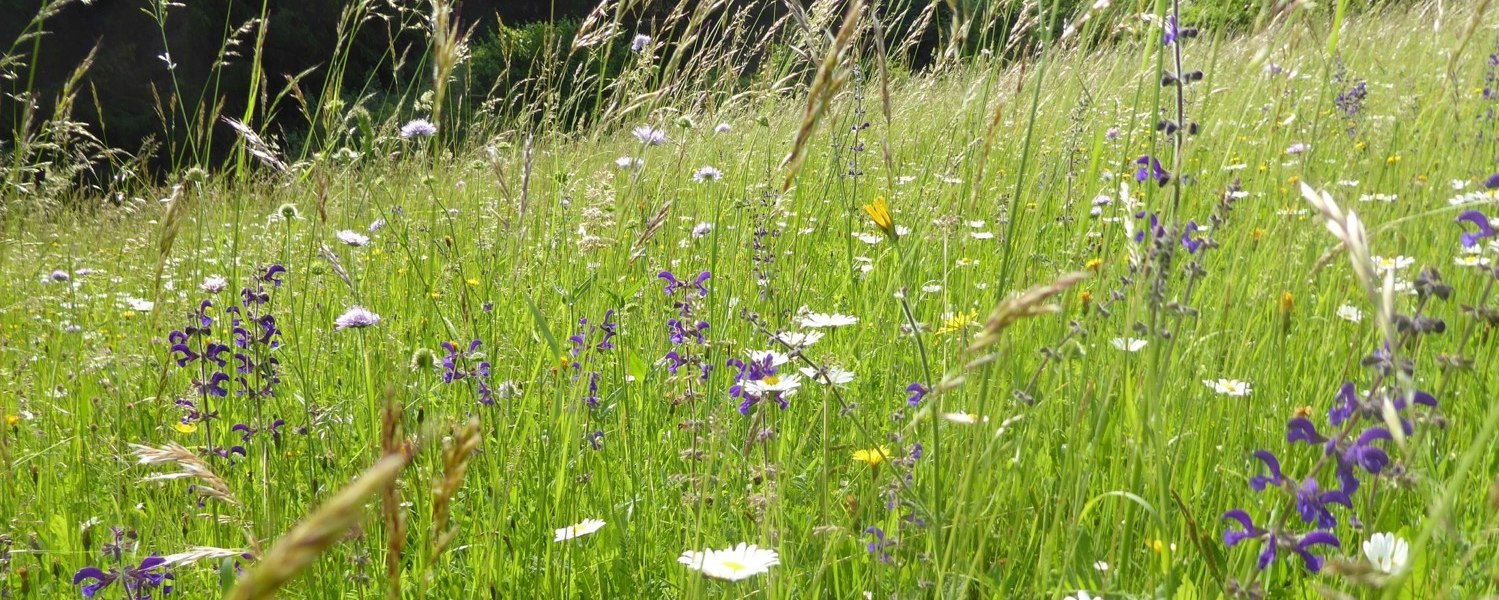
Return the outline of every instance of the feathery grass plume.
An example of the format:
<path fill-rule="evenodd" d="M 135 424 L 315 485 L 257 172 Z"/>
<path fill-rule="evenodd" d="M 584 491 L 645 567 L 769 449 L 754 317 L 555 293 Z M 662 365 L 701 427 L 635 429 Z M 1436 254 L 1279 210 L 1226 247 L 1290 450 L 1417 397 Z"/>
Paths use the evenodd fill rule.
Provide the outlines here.
<path fill-rule="evenodd" d="M 238 581 L 227 597 L 230 600 L 256 600 L 274 597 L 276 591 L 307 568 L 316 558 L 344 537 L 347 532 L 364 519 L 363 505 L 370 496 L 394 482 L 400 473 L 412 460 L 415 451 L 409 449 L 385 455 L 356 479 L 330 498 L 314 512 L 285 534 L 264 556 L 258 565 Z"/>
<path fill-rule="evenodd" d="M 1046 304 L 1047 301 L 1089 277 L 1086 271 L 1074 271 L 1061 276 L 1050 283 L 1032 288 L 1017 296 L 1012 297 L 1000 303 L 987 319 L 982 330 L 968 347 L 968 352 L 979 352 L 997 342 L 1002 332 L 1014 323 L 1027 318 L 1058 312 L 1060 308 L 1053 304 Z"/>
<path fill-rule="evenodd" d="M 128 444 L 139 459 L 137 464 L 154 466 L 163 465 L 175 465 L 180 471 L 165 473 L 155 473 L 142 478 L 141 482 L 165 481 L 188 478 L 196 479 L 199 483 L 191 487 L 197 494 L 205 498 L 214 499 L 237 508 L 241 504 L 224 481 L 211 471 L 207 464 L 191 451 L 174 442 L 161 447 L 155 447 L 138 444 Z"/>
<path fill-rule="evenodd" d="M 353 283 L 351 278 L 336 254 L 325 244 L 320 244 L 320 254 L 330 265 L 335 274 L 349 287 L 351 291 L 356 291 L 356 287 Z"/>
<path fill-rule="evenodd" d="M 462 429 L 456 431 L 443 450 L 443 475 L 433 488 L 433 528 L 429 538 L 428 577 L 431 573 L 430 568 L 455 540 L 459 532 L 457 527 L 451 524 L 451 507 L 454 498 L 461 487 L 469 465 L 481 440 L 479 432 L 480 423 L 477 417 L 472 417 Z"/>
<path fill-rule="evenodd" d="M 260 161 L 278 172 L 285 173 L 290 170 L 288 166 L 279 156 L 279 149 L 263 138 L 247 125 L 241 121 L 224 116 L 221 120 L 237 133 L 244 143 L 247 151 Z"/>
<path fill-rule="evenodd" d="M 406 519 L 402 513 L 401 500 L 396 478 L 392 478 L 380 491 L 387 546 L 386 550 L 387 598 L 391 600 L 399 600 L 401 595 L 401 561 L 406 535 Z M 380 443 L 385 456 L 399 455 L 405 452 L 402 426 L 403 408 L 396 396 L 395 388 L 387 388 L 384 393 L 385 399 L 382 415 Z"/>
<path fill-rule="evenodd" d="M 460 60 L 464 39 L 468 36 L 461 36 L 458 29 L 459 25 L 452 17 L 453 7 L 451 0 L 430 0 L 431 7 L 430 24 L 433 81 L 432 122 L 438 126 L 439 131 L 443 131 L 442 113 L 445 102 L 447 86 L 451 75 Z"/>
<path fill-rule="evenodd" d="M 864 3 L 860 0 L 851 4 L 840 29 L 818 69 L 808 95 L 807 105 L 791 151 L 783 160 L 780 166 L 788 170 L 781 189 L 782 193 L 789 189 L 800 168 L 806 146 L 821 116 L 842 84 L 843 77 L 835 74 L 842 54 L 850 44 L 858 28 L 859 18 L 864 9 Z"/>
<path fill-rule="evenodd" d="M 882 155 L 885 165 L 887 188 L 894 190 L 895 169 L 890 144 L 890 132 L 893 128 L 892 103 L 890 92 L 890 77 L 888 65 L 888 51 L 885 43 L 883 26 L 878 16 L 876 7 L 871 7 L 869 14 L 876 51 L 876 62 L 880 76 L 881 111 L 885 124 L 885 128 L 881 137 L 881 145 Z"/>
<path fill-rule="evenodd" d="M 201 546 L 195 546 L 183 552 L 163 556 L 162 568 L 186 565 L 205 560 L 211 560 L 242 557 L 246 554 L 246 550 Z"/>

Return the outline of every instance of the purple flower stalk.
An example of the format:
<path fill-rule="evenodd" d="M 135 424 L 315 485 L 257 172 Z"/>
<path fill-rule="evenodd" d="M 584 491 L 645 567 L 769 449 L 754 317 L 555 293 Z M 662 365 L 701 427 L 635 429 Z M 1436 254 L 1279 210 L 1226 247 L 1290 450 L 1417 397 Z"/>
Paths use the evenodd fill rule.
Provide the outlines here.
<path fill-rule="evenodd" d="M 1151 155 L 1142 155 L 1133 162 L 1140 166 L 1136 172 L 1135 176 L 1137 181 L 1143 183 L 1149 179 L 1153 179 L 1157 181 L 1158 185 L 1164 186 L 1171 181 L 1171 174 L 1164 169 L 1158 159 Z"/>
<path fill-rule="evenodd" d="M 1462 223 L 1468 223 L 1474 226 L 1477 230 L 1476 232 L 1464 232 L 1460 238 L 1462 245 L 1467 248 L 1474 247 L 1482 240 L 1496 235 L 1496 231 L 1486 215 L 1476 210 L 1469 210 L 1460 214 L 1455 222 Z M 1492 179 L 1499 178 L 1497 175 Z"/>

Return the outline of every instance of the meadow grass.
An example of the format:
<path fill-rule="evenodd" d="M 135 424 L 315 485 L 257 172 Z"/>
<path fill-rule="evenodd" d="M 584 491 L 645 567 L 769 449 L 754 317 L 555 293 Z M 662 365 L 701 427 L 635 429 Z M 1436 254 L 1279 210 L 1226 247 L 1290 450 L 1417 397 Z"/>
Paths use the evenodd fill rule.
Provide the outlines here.
<path fill-rule="evenodd" d="M 1221 597 L 1254 583 L 1268 597 L 1479 597 L 1499 591 L 1494 327 L 1460 308 L 1491 303 L 1492 271 L 1456 264 L 1497 258 L 1461 254 L 1459 211 L 1493 208 L 1483 180 L 1499 169 L 1497 105 L 1480 94 L 1499 22 L 1473 5 L 1422 3 L 1332 23 L 1296 18 L 1243 38 L 1206 30 L 1179 49 L 1206 78 L 1184 89 L 1197 134 L 1186 139 L 1170 185 L 1135 180 L 1138 155 L 1174 156 L 1155 123 L 1177 113 L 1159 72 L 1173 61 L 1157 26 L 1132 16 L 1094 22 L 1122 33 L 1106 50 L 1052 49 L 1020 65 L 983 57 L 918 76 L 890 70 L 888 116 L 875 61 L 833 61 L 839 82 L 802 141 L 794 180 L 781 165 L 806 125 L 806 94 L 763 95 L 714 111 L 661 109 L 632 123 L 563 133 L 508 130 L 459 146 L 443 143 L 451 117 L 433 138 L 386 138 L 356 160 L 323 159 L 250 178 L 193 178 L 119 206 L 8 219 L 0 249 L 0 387 L 4 588 L 14 597 L 75 597 L 74 572 L 196 551 L 174 560 L 175 596 L 228 594 L 240 566 L 251 571 L 233 598 L 263 597 L 283 581 L 285 597 L 913 598 L 918 597 Z M 1225 510 L 1246 508 L 1261 526 L 1293 510 L 1289 494 L 1250 491 L 1257 449 L 1274 451 L 1291 475 L 1307 472 L 1322 452 L 1286 443 L 1286 421 L 1301 413 L 1319 424 L 1345 380 L 1364 390 L 1385 378 L 1361 364 L 1383 341 L 1377 309 L 1300 186 L 1325 190 L 1366 224 L 1372 255 L 1415 259 L 1393 271 L 1408 286 L 1424 265 L 1441 269 L 1451 300 L 1394 294 L 1395 311 L 1444 319 L 1447 329 L 1401 349 L 1415 362 L 1412 384 L 1439 397 L 1403 443 L 1383 443 L 1394 463 L 1337 513 L 1338 565 L 1310 575 L 1293 556 L 1256 572 L 1260 541 L 1224 548 Z M 1128 206 L 1165 213 L 1173 249 L 1187 219 L 1205 224 L 1232 189 L 1233 209 L 1198 235 L 1217 244 L 1167 265 L 1125 231 L 1146 227 Z M 682 553 L 744 542 L 779 552 L 768 573 L 734 582 L 709 579 L 677 562 Z M 769 387 L 808 367 L 783 410 L 770 392 L 741 415 L 733 365 L 759 349 L 789 357 Z M 1359 543 L 1387 531 L 1413 543 L 1405 579 L 1368 574 Z M 223 342 L 227 367 L 200 360 L 178 367 L 169 334 L 195 324 L 204 298 L 212 333 L 184 337 L 192 350 Z M 1030 306 L 1027 319 L 1007 298 L 1077 271 L 1090 277 Z M 780 331 L 817 331 L 824 337 L 796 352 L 771 339 Z M 857 317 L 854 325 L 805 329 L 808 312 Z M 1334 99 L 1365 80 L 1368 96 L 1352 117 Z M 274 317 L 274 328 L 247 320 L 238 346 L 233 308 Z M 880 196 L 889 203 L 889 233 L 861 210 Z M 605 526 L 559 543 L 554 532 L 591 518 Z M 839 388 L 814 382 L 821 366 L 853 373 Z M 355 305 L 379 315 L 378 323 L 335 324 Z M 1221 394 L 1208 381 L 1247 381 L 1248 395 Z M 277 370 L 235 373 L 237 352 Z M 629 129 L 660 127 L 665 143 L 644 145 Z M 225 398 L 205 393 L 216 371 L 228 374 Z M 1442 369 L 1443 354 L 1473 359 L 1470 370 Z M 140 592 L 116 583 L 100 595 L 129 598 Z M 664 270 L 686 283 L 667 296 Z M 909 385 L 931 390 L 912 405 Z M 243 304 L 246 286 L 265 303 Z M 674 344 L 670 319 L 686 321 Z"/>

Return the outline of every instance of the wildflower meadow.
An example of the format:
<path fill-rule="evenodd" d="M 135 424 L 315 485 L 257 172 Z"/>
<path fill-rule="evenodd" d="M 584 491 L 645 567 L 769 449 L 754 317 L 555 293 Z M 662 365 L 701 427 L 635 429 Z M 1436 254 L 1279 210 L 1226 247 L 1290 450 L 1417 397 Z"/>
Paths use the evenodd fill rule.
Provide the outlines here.
<path fill-rule="evenodd" d="M 627 19 L 634 2 L 604 1 L 526 85 L 477 96 L 456 87 L 478 55 L 446 0 L 432 0 L 385 19 L 422 33 L 413 77 L 381 110 L 362 94 L 303 94 L 295 79 L 269 72 L 245 114 L 189 113 L 184 100 L 162 104 L 161 164 L 103 149 L 103 135 L 12 92 L 1 108 L 29 115 L 0 149 L 0 511 L 0 598 L 1068 598 L 1499 598 L 1499 7 L 1488 2 L 1268 3 L 1244 25 L 1212 27 L 1196 0 L 1121 3 L 683 2 L 662 22 Z M 167 57 L 159 68 L 256 58 L 255 27 L 277 26 L 273 14 L 229 34 L 237 55 Z M 37 35 L 0 59 L 10 85 L 24 85 L 29 45 L 85 43 Z M 264 126 L 273 109 L 305 113 L 308 130 L 294 137 Z M 350 26 L 372 26 L 381 3 L 349 2 Z M 787 11 L 754 32 L 741 4 Z M 608 78 L 565 64 L 595 56 L 622 71 Z M 233 143 L 221 160 L 199 160 L 213 130 Z M 935 43 L 932 63 L 913 65 L 909 50 Z M 174 4 L 152 3 L 165 32 Z M 67 102 L 87 102 L 87 88 L 69 85 Z"/>

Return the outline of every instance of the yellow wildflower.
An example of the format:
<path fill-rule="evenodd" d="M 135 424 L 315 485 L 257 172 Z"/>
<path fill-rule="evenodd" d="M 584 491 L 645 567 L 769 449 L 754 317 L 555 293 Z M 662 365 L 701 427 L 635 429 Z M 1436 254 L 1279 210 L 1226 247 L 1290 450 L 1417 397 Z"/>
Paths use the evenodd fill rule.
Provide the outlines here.
<path fill-rule="evenodd" d="M 977 314 L 977 310 L 971 310 L 966 313 L 959 312 L 954 314 L 949 318 L 945 320 L 943 324 L 935 333 L 938 335 L 942 335 L 962 330 L 970 325 L 975 321 Z"/>
<path fill-rule="evenodd" d="M 889 211 L 888 204 L 883 196 L 878 196 L 873 203 L 864 205 L 861 207 L 874 223 L 878 227 L 888 235 L 895 236 L 895 231 L 892 217 Z"/>
<path fill-rule="evenodd" d="M 196 423 L 186 423 L 179 421 L 173 424 L 173 428 L 180 433 L 185 434 L 190 434 L 194 433 L 199 429 Z"/>
<path fill-rule="evenodd" d="M 861 449 L 854 452 L 852 456 L 853 460 L 864 463 L 872 467 L 877 467 L 889 457 L 889 450 L 884 446 L 880 446 L 876 448 L 866 449 Z"/>
<path fill-rule="evenodd" d="M 1085 262 L 1085 268 L 1090 271 L 1099 272 L 1104 262 L 1100 258 L 1094 257 Z"/>
<path fill-rule="evenodd" d="M 18 425 L 21 419 L 21 417 L 17 415 L 6 415 L 5 420 L 7 425 L 13 427 Z"/>

